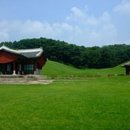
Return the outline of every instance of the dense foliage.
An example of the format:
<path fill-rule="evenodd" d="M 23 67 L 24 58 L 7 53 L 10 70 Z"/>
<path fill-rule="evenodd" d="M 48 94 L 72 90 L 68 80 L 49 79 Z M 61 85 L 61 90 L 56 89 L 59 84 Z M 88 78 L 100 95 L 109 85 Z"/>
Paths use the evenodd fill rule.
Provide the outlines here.
<path fill-rule="evenodd" d="M 40 39 L 33 38 L 35 39 L 24 39 L 19 41 L 9 42 L 2 42 L 1 45 L 3 45 L 3 44 L 12 48 L 19 49 L 32 48 L 36 48 L 43 47 L 45 51 L 45 53 L 48 59 L 49 59 L 67 64 L 68 64 L 72 65 L 76 67 L 89 68 L 106 68 L 115 66 L 129 60 L 130 58 L 130 45 L 120 44 L 122 45 L 112 45 L 100 47 L 90 47 L 78 46 L 73 44 L 69 44 L 63 41 L 49 39 L 43 38 L 38 38 Z"/>

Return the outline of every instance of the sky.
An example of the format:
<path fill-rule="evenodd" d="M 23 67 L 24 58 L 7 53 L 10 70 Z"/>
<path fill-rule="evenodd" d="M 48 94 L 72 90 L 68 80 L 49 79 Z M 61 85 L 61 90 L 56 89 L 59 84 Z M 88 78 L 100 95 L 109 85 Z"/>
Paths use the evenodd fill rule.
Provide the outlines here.
<path fill-rule="evenodd" d="M 30 38 L 36 38 L 45 37 L 68 42 L 74 44 L 86 46 L 100 46 L 112 44 L 124 44 L 122 43 L 130 44 L 130 0 L 0 0 L 0 42 L 9 41 L 17 41 L 21 39 Z"/>

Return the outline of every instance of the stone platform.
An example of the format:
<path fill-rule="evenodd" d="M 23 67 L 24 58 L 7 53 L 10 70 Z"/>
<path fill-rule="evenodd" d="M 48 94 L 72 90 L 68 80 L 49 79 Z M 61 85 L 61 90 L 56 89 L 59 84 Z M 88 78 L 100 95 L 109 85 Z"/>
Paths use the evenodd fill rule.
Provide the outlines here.
<path fill-rule="evenodd" d="M 0 84 L 48 84 L 53 82 L 53 80 L 48 80 L 46 76 L 38 75 L 0 75 Z"/>

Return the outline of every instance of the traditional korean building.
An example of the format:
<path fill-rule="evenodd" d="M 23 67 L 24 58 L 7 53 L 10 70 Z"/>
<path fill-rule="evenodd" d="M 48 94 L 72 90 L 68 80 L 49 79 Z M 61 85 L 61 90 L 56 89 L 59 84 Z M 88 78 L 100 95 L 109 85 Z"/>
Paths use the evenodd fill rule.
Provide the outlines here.
<path fill-rule="evenodd" d="M 12 74 L 16 75 L 14 74 L 22 74 L 20 75 L 29 74 L 39 74 L 39 72 L 42 68 L 46 62 L 46 58 L 44 54 L 44 52 L 42 48 L 30 49 L 24 49 L 20 50 L 22 49 L 17 50 L 11 49 L 5 46 L 1 46 L 3 47 L 0 47 L 0 74 L 7 75 Z"/>
<path fill-rule="evenodd" d="M 130 61 L 129 61 L 125 63 L 121 66 L 125 67 L 126 75 L 130 75 Z"/>

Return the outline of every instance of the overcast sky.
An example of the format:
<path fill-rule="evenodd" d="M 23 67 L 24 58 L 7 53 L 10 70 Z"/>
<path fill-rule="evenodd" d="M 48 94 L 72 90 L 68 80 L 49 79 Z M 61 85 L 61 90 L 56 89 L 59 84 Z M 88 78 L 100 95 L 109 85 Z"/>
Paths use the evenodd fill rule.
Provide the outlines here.
<path fill-rule="evenodd" d="M 130 44 L 130 0 L 0 0 L 0 42 L 5 41 L 12 41 L 19 40 L 25 38 L 36 38 L 43 37 L 61 40 L 67 41 L 67 42 L 79 45 L 90 46 L 101 46 L 103 45 L 125 43 Z"/>

